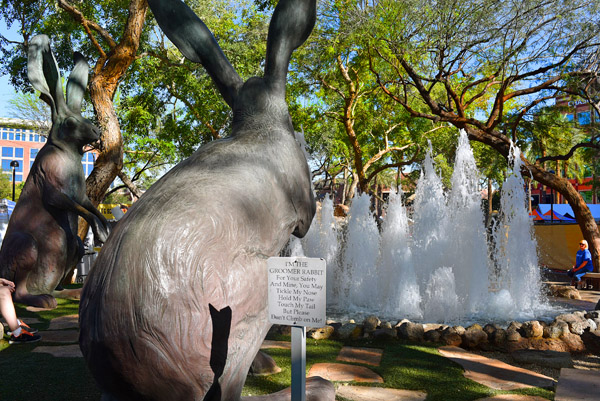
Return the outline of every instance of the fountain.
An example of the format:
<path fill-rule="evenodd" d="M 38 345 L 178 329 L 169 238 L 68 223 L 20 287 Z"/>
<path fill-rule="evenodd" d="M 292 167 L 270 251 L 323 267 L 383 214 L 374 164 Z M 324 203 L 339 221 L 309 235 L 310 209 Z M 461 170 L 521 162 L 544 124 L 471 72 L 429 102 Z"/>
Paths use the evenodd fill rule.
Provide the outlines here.
<path fill-rule="evenodd" d="M 328 267 L 328 309 L 330 315 L 351 314 L 374 314 L 395 319 L 408 318 L 421 321 L 449 323 L 486 320 L 491 321 L 525 320 L 547 313 L 549 308 L 542 300 L 535 242 L 532 236 L 532 225 L 526 208 L 523 178 L 519 174 L 521 163 L 519 150 L 513 146 L 509 163 L 511 167 L 502 190 L 502 213 L 491 236 L 493 245 L 489 245 L 478 185 L 479 175 L 466 133 L 461 131 L 457 148 L 451 191 L 445 192 L 440 178 L 435 171 L 430 149 L 426 156 L 415 196 L 411 225 L 401 192 L 391 194 L 380 234 L 370 209 L 370 198 L 364 193 L 353 199 L 345 231 L 336 226 L 332 214 L 333 208 L 331 200 L 326 198 L 305 240 L 294 242 L 294 254 L 326 258 Z"/>

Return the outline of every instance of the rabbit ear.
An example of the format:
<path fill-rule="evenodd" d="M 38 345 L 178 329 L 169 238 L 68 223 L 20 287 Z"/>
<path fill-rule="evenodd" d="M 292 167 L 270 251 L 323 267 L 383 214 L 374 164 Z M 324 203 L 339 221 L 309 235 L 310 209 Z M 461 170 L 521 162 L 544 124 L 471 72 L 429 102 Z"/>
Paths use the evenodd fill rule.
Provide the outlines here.
<path fill-rule="evenodd" d="M 41 93 L 40 98 L 50 105 L 52 112 L 53 120 L 59 111 L 65 105 L 62 88 L 60 75 L 57 63 L 51 50 L 49 39 L 46 35 L 37 35 L 30 41 L 28 49 L 28 77 L 33 87 Z"/>
<path fill-rule="evenodd" d="M 66 88 L 66 93 L 67 105 L 72 112 L 79 113 L 81 112 L 82 103 L 87 85 L 88 79 L 89 66 L 86 60 L 82 54 L 78 52 L 74 52 L 74 59 L 75 65 L 69 76 Z"/>
<path fill-rule="evenodd" d="M 292 52 L 306 41 L 313 29 L 316 19 L 316 0 L 280 0 L 274 11 L 269 28 L 267 43 L 265 70 L 265 79 L 269 81 L 279 89 L 285 90 L 285 85 L 289 62 Z"/>
<path fill-rule="evenodd" d="M 232 107 L 238 88 L 244 83 L 222 52 L 218 44 L 210 31 L 206 26 L 185 3 L 179 0 L 147 0 L 158 24 L 166 35 L 185 57 L 192 61 L 203 65 L 218 88 L 225 101 Z"/>

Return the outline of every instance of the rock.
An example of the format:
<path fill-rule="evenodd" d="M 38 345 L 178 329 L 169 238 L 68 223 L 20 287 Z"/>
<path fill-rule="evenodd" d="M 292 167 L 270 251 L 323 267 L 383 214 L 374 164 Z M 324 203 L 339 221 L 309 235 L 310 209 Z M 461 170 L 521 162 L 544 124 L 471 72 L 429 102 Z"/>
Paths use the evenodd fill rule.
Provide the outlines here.
<path fill-rule="evenodd" d="M 507 332 L 512 329 L 516 330 L 520 330 L 522 326 L 522 323 L 514 321 L 511 321 L 508 326 L 506 330 L 507 330 Z"/>
<path fill-rule="evenodd" d="M 408 321 L 401 324 L 397 327 L 398 335 L 401 338 L 409 340 L 409 341 L 418 342 L 422 341 L 424 338 L 424 329 L 422 325 L 423 324 L 415 323 Z"/>
<path fill-rule="evenodd" d="M 488 336 L 483 330 L 480 325 L 474 325 L 465 330 L 462 336 L 462 342 L 463 346 L 470 349 L 477 348 L 484 344 L 488 342 Z"/>
<path fill-rule="evenodd" d="M 501 328 L 497 328 L 492 334 L 491 337 L 492 338 L 488 337 L 490 342 L 495 345 L 498 346 L 502 346 L 507 340 L 507 331 Z"/>
<path fill-rule="evenodd" d="M 598 326 L 595 320 L 589 319 L 587 319 L 588 325 L 589 323 L 589 328 L 587 329 L 592 332 L 597 330 L 598 328 Z"/>
<path fill-rule="evenodd" d="M 596 355 L 600 355 L 600 329 L 595 331 L 591 331 L 583 333 L 580 338 L 584 344 L 586 351 L 592 354 Z"/>
<path fill-rule="evenodd" d="M 394 328 L 379 328 L 381 329 L 376 329 L 372 334 L 373 338 L 396 338 L 398 334 L 397 335 L 397 330 Z"/>
<path fill-rule="evenodd" d="M 507 341 L 512 342 L 520 341 L 522 337 L 519 331 L 516 326 L 509 325 L 509 326 L 506 331 L 507 337 L 506 336 Z"/>
<path fill-rule="evenodd" d="M 354 323 L 348 323 L 342 325 L 336 332 L 337 336 L 341 339 L 357 339 L 361 337 L 363 331 L 361 326 Z"/>
<path fill-rule="evenodd" d="M 592 320 L 600 318 L 600 311 L 596 310 L 592 311 L 591 311 L 587 313 L 586 313 L 584 317 L 587 319 L 592 319 Z"/>
<path fill-rule="evenodd" d="M 585 351 L 585 346 L 580 336 L 572 333 L 568 333 L 563 335 L 559 338 L 566 344 L 569 349 L 570 352 L 581 352 Z"/>
<path fill-rule="evenodd" d="M 281 372 L 281 368 L 277 366 L 273 358 L 267 354 L 261 351 L 259 351 L 255 357 L 251 365 L 249 370 L 249 374 L 255 376 L 261 376 L 275 374 Z"/>
<path fill-rule="evenodd" d="M 462 342 L 462 338 L 460 334 L 458 332 L 455 327 L 448 327 L 448 328 L 444 330 L 441 334 L 440 341 L 441 339 L 441 343 L 450 346 L 460 346 Z"/>
<path fill-rule="evenodd" d="M 585 313 L 581 312 L 572 312 L 574 313 L 560 315 L 556 317 L 556 321 L 562 321 L 566 322 L 569 326 L 569 330 L 574 334 L 581 335 L 585 330 L 590 328 L 590 325 L 587 319 L 585 319 Z"/>
<path fill-rule="evenodd" d="M 463 333 L 467 330 L 462 326 L 453 326 L 453 327 L 456 331 L 456 333 L 460 335 L 465 334 Z"/>
<path fill-rule="evenodd" d="M 483 327 L 483 331 L 488 335 L 488 339 L 490 339 L 490 341 L 492 337 L 494 332 L 500 328 L 497 325 L 493 324 L 487 324 Z"/>
<path fill-rule="evenodd" d="M 550 293 L 552 296 L 570 299 L 576 299 L 580 301 L 581 297 L 578 290 L 571 286 L 563 285 L 551 285 L 549 288 Z"/>
<path fill-rule="evenodd" d="M 556 320 L 551 325 L 544 327 L 544 337 L 554 339 L 560 338 L 562 335 L 570 332 L 568 324 L 565 322 L 560 320 Z"/>
<path fill-rule="evenodd" d="M 371 315 L 365 318 L 363 322 L 363 327 L 364 333 L 371 333 L 375 331 L 380 324 L 380 321 L 377 316 Z"/>
<path fill-rule="evenodd" d="M 328 319 L 326 322 L 327 325 L 332 326 L 335 330 L 339 329 L 342 325 L 342 324 L 343 323 Z"/>
<path fill-rule="evenodd" d="M 441 332 L 437 330 L 429 330 L 424 332 L 424 339 L 425 341 L 437 343 L 440 342 L 441 336 Z"/>
<path fill-rule="evenodd" d="M 569 352 L 570 349 L 566 343 L 559 339 L 539 338 L 522 338 L 518 341 L 512 342 L 507 342 L 505 347 L 507 352 L 513 352 L 517 350 L 524 349 L 545 350 L 561 352 Z"/>
<path fill-rule="evenodd" d="M 562 352 L 546 350 L 528 349 L 521 349 L 511 353 L 511 357 L 517 362 L 522 363 L 529 363 L 547 367 L 560 369 L 561 368 L 573 368 L 573 361 L 569 352 Z"/>
<path fill-rule="evenodd" d="M 543 328 L 541 324 L 537 321 L 528 321 L 524 323 L 523 324 L 521 328 L 525 337 L 527 338 L 538 337 L 542 337 L 543 335 Z"/>
<path fill-rule="evenodd" d="M 327 339 L 331 337 L 335 330 L 333 326 L 327 325 L 326 326 L 319 328 L 310 329 L 307 333 L 308 336 L 316 340 L 322 340 Z"/>
<path fill-rule="evenodd" d="M 423 327 L 426 334 L 429 331 L 437 331 L 441 333 L 441 331 L 442 331 L 448 327 L 447 325 L 435 323 L 425 323 L 424 322 Z"/>

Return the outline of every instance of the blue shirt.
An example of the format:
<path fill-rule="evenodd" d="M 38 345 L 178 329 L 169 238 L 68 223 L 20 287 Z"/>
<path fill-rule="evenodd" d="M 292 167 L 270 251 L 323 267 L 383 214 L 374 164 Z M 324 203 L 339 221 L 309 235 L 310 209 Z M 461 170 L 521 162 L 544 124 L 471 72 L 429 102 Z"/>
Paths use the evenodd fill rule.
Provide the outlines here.
<path fill-rule="evenodd" d="M 589 250 L 585 249 L 586 250 L 578 250 L 576 256 L 576 262 L 575 267 L 578 268 L 584 261 L 588 262 L 584 268 L 583 266 L 583 270 L 590 272 L 594 271 L 593 270 L 593 266 L 592 261 L 591 254 Z"/>

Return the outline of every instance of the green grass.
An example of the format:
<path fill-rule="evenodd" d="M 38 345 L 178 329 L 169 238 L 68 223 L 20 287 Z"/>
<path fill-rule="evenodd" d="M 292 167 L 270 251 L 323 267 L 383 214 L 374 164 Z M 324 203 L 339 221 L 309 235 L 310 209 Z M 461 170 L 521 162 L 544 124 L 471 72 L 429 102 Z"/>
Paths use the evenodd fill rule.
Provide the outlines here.
<path fill-rule="evenodd" d="M 496 391 L 465 378 L 461 367 L 438 353 L 436 345 L 417 345 L 398 340 L 375 340 L 367 339 L 344 342 L 340 341 L 306 339 L 307 372 L 314 363 L 335 362 L 341 347 L 345 345 L 384 349 L 381 365 L 377 367 L 367 366 L 383 377 L 385 384 L 370 384 L 376 386 L 425 391 L 429 401 L 469 401 L 496 394 L 509 393 L 540 396 L 552 400 L 555 392 L 537 388 L 509 392 Z M 0 399 L 7 401 L 20 401 L 32 398 L 38 401 L 61 401 L 100 400 L 100 393 L 82 358 L 56 358 L 48 354 L 30 352 L 39 344 L 9 346 L 7 341 L 1 340 L 0 345 Z M 291 369 L 290 350 L 268 348 L 267 353 L 273 357 L 282 371 L 271 376 L 248 376 L 242 395 L 257 395 L 273 393 L 291 385 Z M 30 312 L 19 306 L 17 310 L 19 317 L 37 317 L 41 322 L 34 327 L 42 330 L 47 329 L 51 319 L 62 316 L 76 314 L 80 303 L 76 301 L 59 299 L 57 308 L 51 311 Z M 272 340 L 290 340 L 290 336 L 270 336 Z"/>

